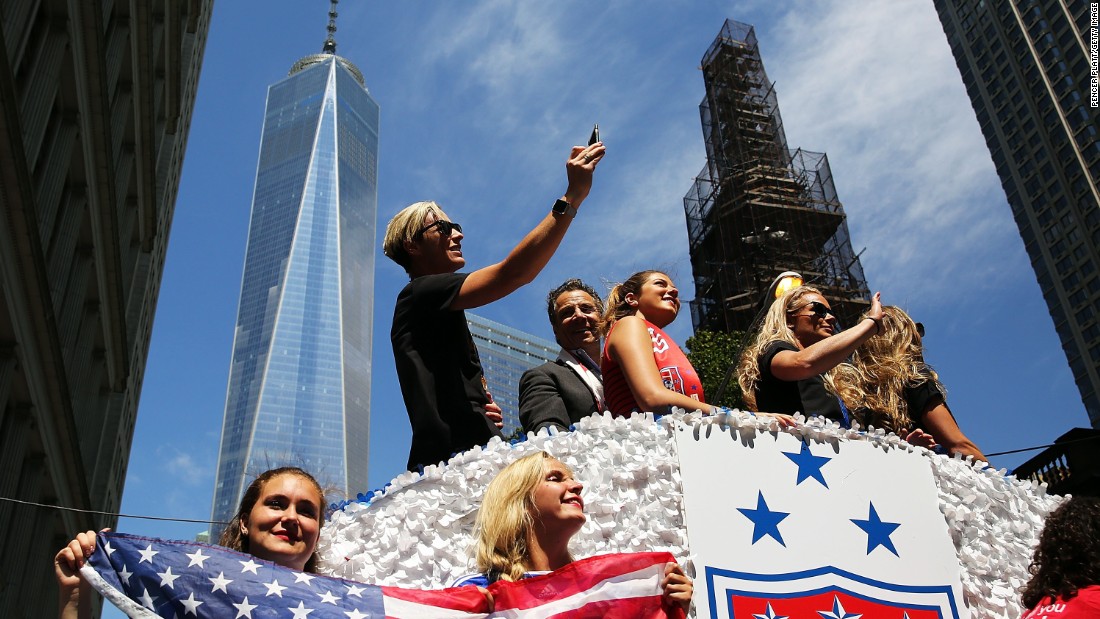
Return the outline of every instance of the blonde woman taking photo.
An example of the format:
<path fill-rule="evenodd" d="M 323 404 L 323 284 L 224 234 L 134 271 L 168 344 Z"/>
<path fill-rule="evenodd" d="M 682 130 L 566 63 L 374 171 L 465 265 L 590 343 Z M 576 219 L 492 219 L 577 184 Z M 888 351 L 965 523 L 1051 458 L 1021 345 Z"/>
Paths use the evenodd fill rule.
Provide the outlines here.
<path fill-rule="evenodd" d="M 760 330 L 742 356 L 738 369 L 738 380 L 747 406 L 752 410 L 772 413 L 816 415 L 837 421 L 846 426 L 850 424 L 850 416 L 836 395 L 827 390 L 823 376 L 845 360 L 858 347 L 882 330 L 882 310 L 879 293 L 874 293 L 870 309 L 863 320 L 845 331 L 837 332 L 837 317 L 820 291 L 810 286 L 800 286 L 785 293 L 771 305 Z"/>

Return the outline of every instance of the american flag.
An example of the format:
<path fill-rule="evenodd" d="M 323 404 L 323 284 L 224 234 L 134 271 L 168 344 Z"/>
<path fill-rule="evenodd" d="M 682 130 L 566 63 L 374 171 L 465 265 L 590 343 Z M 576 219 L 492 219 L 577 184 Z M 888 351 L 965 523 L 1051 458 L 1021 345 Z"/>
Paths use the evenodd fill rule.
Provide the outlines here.
<path fill-rule="evenodd" d="M 575 619 L 584 618 L 633 619 L 681 618 L 685 615 L 679 606 L 667 607 L 663 604 L 660 585 L 666 563 L 675 561 L 672 555 L 666 552 L 600 555 L 577 561 L 549 574 L 514 582 L 498 581 L 489 588 L 495 599 L 495 611 L 491 617 Z"/>
<path fill-rule="evenodd" d="M 382 587 L 301 572 L 220 547 L 110 533 L 99 533 L 95 552 L 81 571 L 86 580 L 118 608 L 134 619 L 204 617 L 257 619 L 271 617 L 360 619 L 389 617 L 410 618 L 471 619 L 488 616 L 487 601 L 477 589 L 470 587 L 432 591 Z"/>
<path fill-rule="evenodd" d="M 423 590 L 378 586 L 300 572 L 221 547 L 111 533 L 98 533 L 96 550 L 81 572 L 94 588 L 133 619 L 204 617 L 257 619 L 271 617 L 302 619 L 432 618 L 463 619 L 506 617 L 518 619 L 612 617 L 632 618 L 683 617 L 678 607 L 666 616 L 662 603 L 660 584 L 665 563 L 675 560 L 669 553 L 644 553 L 600 556 L 581 560 L 553 573 L 514 583 L 499 582 L 489 587 L 496 600 L 496 612 L 489 614 L 486 598 L 475 587 Z"/>

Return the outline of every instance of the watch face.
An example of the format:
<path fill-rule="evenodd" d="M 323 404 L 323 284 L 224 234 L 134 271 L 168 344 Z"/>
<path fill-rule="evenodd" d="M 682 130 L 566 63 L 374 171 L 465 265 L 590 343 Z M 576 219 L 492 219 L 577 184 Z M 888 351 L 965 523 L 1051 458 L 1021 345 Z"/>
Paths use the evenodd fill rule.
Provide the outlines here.
<path fill-rule="evenodd" d="M 558 199 L 553 206 L 552 212 L 559 215 L 568 214 L 575 217 L 576 209 L 566 201 Z"/>

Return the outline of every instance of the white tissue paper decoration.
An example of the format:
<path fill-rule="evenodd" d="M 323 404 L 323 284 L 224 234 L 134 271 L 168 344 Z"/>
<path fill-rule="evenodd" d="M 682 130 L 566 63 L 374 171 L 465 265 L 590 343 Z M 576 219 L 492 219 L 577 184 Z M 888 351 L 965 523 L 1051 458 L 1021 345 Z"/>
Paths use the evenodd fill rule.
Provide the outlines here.
<path fill-rule="evenodd" d="M 654 421 L 652 415 L 640 414 L 625 418 L 595 415 L 581 420 L 570 433 L 547 428 L 514 445 L 494 438 L 487 446 L 456 455 L 444 466 L 427 466 L 423 474 L 403 473 L 367 502 L 350 502 L 335 512 L 322 529 L 318 550 L 321 573 L 373 584 L 420 588 L 443 588 L 462 575 L 474 572 L 472 549 L 475 518 L 485 487 L 507 463 L 541 449 L 570 466 L 584 486 L 586 525 L 572 540 L 571 551 L 576 558 L 615 552 L 668 551 L 678 558 L 687 573 L 694 578 L 691 550 L 684 525 L 682 494 L 672 421 L 680 419 L 699 432 L 714 431 L 713 424 L 776 429 L 776 420 L 728 410 L 714 416 L 677 412 Z M 1019 591 L 1028 579 L 1027 566 L 1047 514 L 1060 504 L 1061 498 L 1048 496 L 1036 485 L 962 459 L 946 457 L 909 444 L 893 434 L 840 428 L 836 423 L 814 418 L 786 431 L 801 437 L 872 441 L 886 450 L 901 449 L 928 456 L 937 485 L 940 510 L 944 515 L 962 567 L 962 584 L 971 615 L 975 618 L 1020 618 Z"/>

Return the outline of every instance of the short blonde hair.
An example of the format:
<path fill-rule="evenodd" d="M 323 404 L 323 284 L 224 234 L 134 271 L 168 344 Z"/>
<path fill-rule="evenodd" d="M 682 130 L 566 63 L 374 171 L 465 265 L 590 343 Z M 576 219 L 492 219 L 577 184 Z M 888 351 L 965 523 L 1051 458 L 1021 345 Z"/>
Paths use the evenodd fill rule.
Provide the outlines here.
<path fill-rule="evenodd" d="M 507 581 L 521 580 L 529 559 L 528 539 L 534 525 L 531 513 L 534 509 L 533 494 L 544 476 L 545 462 L 553 458 L 547 452 L 540 451 L 518 459 L 507 466 L 495 477 L 486 490 L 476 521 L 478 536 L 476 551 L 476 564 L 479 571 Z M 566 473 L 572 474 L 566 466 Z"/>
<path fill-rule="evenodd" d="M 810 304 L 803 298 L 811 293 L 824 297 L 818 289 L 810 286 L 799 286 L 788 291 L 771 304 L 768 310 L 763 324 L 750 345 L 742 354 L 737 371 L 738 381 L 742 391 L 744 401 L 750 410 L 757 410 L 755 391 L 761 376 L 759 358 L 766 346 L 773 341 L 780 340 L 799 347 L 793 331 L 789 327 L 787 318 L 789 314 L 796 313 Z"/>
<path fill-rule="evenodd" d="M 430 214 L 434 214 L 437 219 L 446 219 L 445 214 L 439 205 L 433 201 L 421 201 L 409 205 L 396 214 L 388 223 L 383 243 L 383 253 L 409 272 L 411 259 L 405 248 L 405 244 L 414 242 L 418 231 L 422 228 L 425 218 Z"/>

